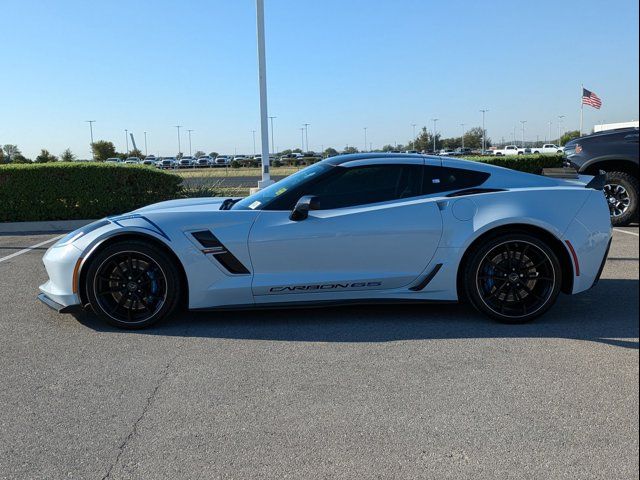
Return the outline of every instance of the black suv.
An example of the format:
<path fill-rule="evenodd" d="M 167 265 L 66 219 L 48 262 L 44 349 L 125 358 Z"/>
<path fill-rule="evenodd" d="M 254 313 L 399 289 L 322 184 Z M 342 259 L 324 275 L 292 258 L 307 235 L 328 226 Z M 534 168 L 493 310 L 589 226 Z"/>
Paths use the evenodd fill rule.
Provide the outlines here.
<path fill-rule="evenodd" d="M 617 226 L 626 225 L 637 218 L 638 210 L 639 185 L 638 181 L 639 159 L 639 139 L 638 128 L 626 128 L 616 130 L 597 133 L 576 139 L 567 143 L 564 150 L 565 160 L 565 166 L 574 168 L 580 173 L 590 175 L 597 175 L 600 170 L 606 171 L 606 182 L 604 190 L 607 198 L 611 215 L 612 225 Z"/>

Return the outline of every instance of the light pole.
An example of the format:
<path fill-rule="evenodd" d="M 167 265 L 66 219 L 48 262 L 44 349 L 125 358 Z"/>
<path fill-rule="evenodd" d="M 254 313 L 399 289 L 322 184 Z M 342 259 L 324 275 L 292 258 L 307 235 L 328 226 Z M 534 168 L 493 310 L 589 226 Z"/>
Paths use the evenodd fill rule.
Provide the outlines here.
<path fill-rule="evenodd" d="M 433 149 L 434 155 L 436 152 L 436 133 L 437 121 L 440 119 L 434 118 L 432 120 L 434 124 L 433 135 Z"/>
<path fill-rule="evenodd" d="M 521 120 L 520 122 L 522 126 L 522 148 L 525 148 L 525 123 L 528 121 L 524 120 Z"/>
<path fill-rule="evenodd" d="M 304 134 L 305 128 L 303 127 L 300 128 L 301 134 L 301 150 L 304 151 Z"/>
<path fill-rule="evenodd" d="M 177 157 L 179 158 L 181 153 L 180 134 L 180 128 L 183 126 L 179 125 L 176 125 L 175 128 L 177 128 L 177 134 L 178 146 L 178 150 Z"/>
<path fill-rule="evenodd" d="M 462 129 L 461 142 L 461 148 L 465 149 L 464 148 L 464 136 L 465 132 L 464 129 L 465 125 L 466 124 L 462 123 L 460 125 Z"/>
<path fill-rule="evenodd" d="M 125 129 L 125 133 L 126 147 L 126 151 L 127 155 L 129 154 L 128 137 L 128 131 L 129 130 Z"/>
<path fill-rule="evenodd" d="M 364 151 L 368 150 L 367 149 L 367 127 L 363 127 L 364 133 Z"/>
<path fill-rule="evenodd" d="M 558 142 L 559 146 L 562 146 L 561 141 L 562 132 L 561 131 L 562 125 L 561 127 L 562 121 L 562 119 L 566 116 L 564 115 L 559 115 L 558 118 Z"/>
<path fill-rule="evenodd" d="M 92 124 L 95 123 L 95 120 L 89 120 L 85 122 L 88 123 L 89 123 L 90 129 L 90 138 L 91 144 L 90 142 L 92 157 L 95 161 L 95 156 L 93 152 L 93 142 L 94 144 L 93 133 Z"/>
<path fill-rule="evenodd" d="M 258 53 L 259 88 L 260 96 L 261 137 L 261 154 L 262 180 L 258 182 L 258 190 L 273 184 L 273 182 L 270 178 L 269 135 L 268 128 L 267 84 L 266 83 L 266 56 L 264 18 L 264 0 L 256 0 L 257 49 Z"/>
<path fill-rule="evenodd" d="M 305 123 L 303 124 L 305 131 L 306 149 L 303 146 L 303 151 L 309 151 L 308 132 L 308 126 L 311 124 L 307 123 Z"/>
<path fill-rule="evenodd" d="M 416 149 L 416 144 L 415 146 L 416 140 L 416 125 L 417 124 L 413 123 L 411 125 L 413 129 L 413 137 L 412 135 L 413 143 L 413 149 Z"/>
<path fill-rule="evenodd" d="M 144 138 L 145 152 L 145 157 L 148 156 L 147 143 L 147 133 L 145 130 L 144 134 Z"/>
<path fill-rule="evenodd" d="M 273 120 L 278 117 L 274 116 L 269 116 L 271 133 L 271 149 L 274 154 L 275 152 L 274 137 L 274 133 Z"/>
<path fill-rule="evenodd" d="M 256 130 L 252 130 L 253 146 L 253 154 L 255 158 L 256 153 L 256 149 L 255 136 Z"/>
<path fill-rule="evenodd" d="M 548 121 L 548 140 L 546 141 L 551 142 L 551 128 L 552 122 L 550 121 Z"/>
<path fill-rule="evenodd" d="M 190 129 L 186 131 L 188 131 L 189 149 L 189 156 L 192 156 L 192 150 L 191 133 L 195 131 Z"/>
<path fill-rule="evenodd" d="M 482 154 L 484 154 L 486 150 L 486 139 L 485 118 L 485 114 L 490 110 L 486 109 L 481 109 L 480 112 L 482 112 Z"/>

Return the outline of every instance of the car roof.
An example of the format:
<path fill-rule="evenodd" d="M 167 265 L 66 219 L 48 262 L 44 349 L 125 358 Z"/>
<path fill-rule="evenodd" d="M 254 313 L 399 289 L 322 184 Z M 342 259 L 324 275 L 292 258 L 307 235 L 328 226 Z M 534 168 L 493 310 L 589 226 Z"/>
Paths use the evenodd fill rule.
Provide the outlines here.
<path fill-rule="evenodd" d="M 344 163 L 360 160 L 386 160 L 393 159 L 416 158 L 426 158 L 426 155 L 418 154 L 396 153 L 358 153 L 354 154 L 349 154 L 339 155 L 327 158 L 323 162 L 333 165 L 340 165 Z"/>

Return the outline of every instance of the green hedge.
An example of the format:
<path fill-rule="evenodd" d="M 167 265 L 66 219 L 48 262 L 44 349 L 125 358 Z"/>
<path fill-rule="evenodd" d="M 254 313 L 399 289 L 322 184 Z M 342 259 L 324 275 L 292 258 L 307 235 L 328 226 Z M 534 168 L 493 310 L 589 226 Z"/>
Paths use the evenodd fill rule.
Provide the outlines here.
<path fill-rule="evenodd" d="M 178 197 L 181 193 L 180 184 L 182 180 L 179 176 L 142 166 L 89 163 L 50 163 L 40 164 L 0 165 L 0 222 L 97 218 L 126 212 L 151 203 Z"/>
<path fill-rule="evenodd" d="M 512 156 L 481 156 L 461 157 L 465 159 L 476 161 L 529 173 L 540 174 L 543 168 L 555 168 L 562 167 L 563 157 L 556 155 L 516 155 Z"/>

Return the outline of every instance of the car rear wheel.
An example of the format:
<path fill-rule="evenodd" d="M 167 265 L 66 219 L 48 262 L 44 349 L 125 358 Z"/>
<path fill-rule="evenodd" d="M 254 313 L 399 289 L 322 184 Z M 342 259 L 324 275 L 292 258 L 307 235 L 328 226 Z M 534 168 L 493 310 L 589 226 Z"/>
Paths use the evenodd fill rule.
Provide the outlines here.
<path fill-rule="evenodd" d="M 638 211 L 638 180 L 630 174 L 619 172 L 607 172 L 604 190 L 611 216 L 611 221 L 614 226 L 623 226 L 628 224 L 637 217 Z"/>
<path fill-rule="evenodd" d="M 133 240 L 115 243 L 98 252 L 89 264 L 85 282 L 85 289 L 89 302 L 96 313 L 110 324 L 122 328 L 134 329 L 147 327 L 167 317 L 173 312 L 178 304 L 180 288 L 180 274 L 173 261 L 164 251 L 145 242 Z"/>
<path fill-rule="evenodd" d="M 514 233 L 493 238 L 472 252 L 465 270 L 465 285 L 467 296 L 477 310 L 503 323 L 525 323 L 543 314 L 554 304 L 560 291 L 562 280 L 562 273 L 559 261 L 553 250 L 541 240 L 531 235 Z"/>

